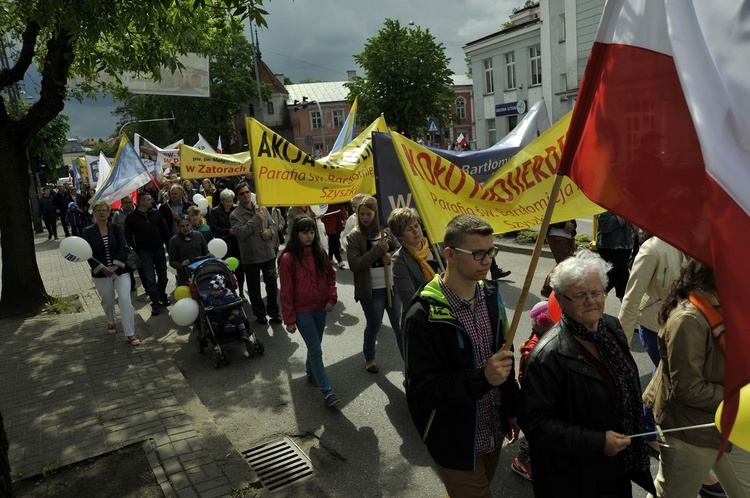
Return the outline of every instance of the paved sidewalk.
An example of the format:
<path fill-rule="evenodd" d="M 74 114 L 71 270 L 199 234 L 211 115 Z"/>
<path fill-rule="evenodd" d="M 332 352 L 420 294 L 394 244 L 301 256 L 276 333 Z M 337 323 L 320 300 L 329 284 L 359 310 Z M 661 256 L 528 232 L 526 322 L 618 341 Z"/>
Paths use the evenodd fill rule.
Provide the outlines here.
<path fill-rule="evenodd" d="M 48 293 L 56 296 L 80 295 L 81 312 L 62 315 L 39 315 L 28 319 L 0 319 L 0 331 L 3 341 L 0 357 L 0 405 L 10 443 L 11 472 L 15 479 L 22 479 L 143 441 L 153 470 L 166 496 L 193 497 L 226 496 L 258 479 L 218 427 L 146 324 L 147 312 L 136 313 L 136 333 L 144 343 L 135 348 L 127 342 L 118 323 L 118 335 L 106 334 L 106 321 L 86 263 L 67 262 L 58 251 L 59 241 L 47 241 L 46 235 L 36 235 L 36 258 Z M 133 301 L 136 308 L 150 309 L 147 303 Z"/>

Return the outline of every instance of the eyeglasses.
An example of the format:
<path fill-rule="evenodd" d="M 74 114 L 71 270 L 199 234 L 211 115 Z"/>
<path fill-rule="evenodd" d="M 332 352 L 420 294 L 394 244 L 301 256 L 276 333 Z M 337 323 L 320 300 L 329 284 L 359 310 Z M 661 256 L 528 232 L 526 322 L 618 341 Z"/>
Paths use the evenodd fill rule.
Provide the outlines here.
<path fill-rule="evenodd" d="M 250 190 L 246 190 L 238 193 L 236 194 L 240 196 L 249 195 L 251 194 L 251 192 Z"/>
<path fill-rule="evenodd" d="M 572 303 L 577 305 L 582 304 L 589 298 L 595 301 L 603 301 L 607 297 L 607 293 L 603 291 L 591 291 L 593 292 L 583 294 L 579 294 L 571 297 L 561 294 L 563 297 Z"/>
<path fill-rule="evenodd" d="M 465 254 L 471 254 L 475 261 L 483 261 L 486 257 L 494 258 L 498 252 L 498 250 L 495 246 L 487 250 L 479 250 L 471 251 L 457 247 L 452 247 L 450 248 Z"/>

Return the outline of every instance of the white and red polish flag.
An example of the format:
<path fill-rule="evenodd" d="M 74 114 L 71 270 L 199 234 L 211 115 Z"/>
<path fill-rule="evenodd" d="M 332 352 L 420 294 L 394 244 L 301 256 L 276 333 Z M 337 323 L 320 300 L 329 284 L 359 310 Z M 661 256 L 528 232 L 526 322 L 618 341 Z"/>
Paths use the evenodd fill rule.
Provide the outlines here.
<path fill-rule="evenodd" d="M 722 427 L 725 438 L 730 431 L 738 409 L 739 390 L 750 382 L 750 321 L 748 317 L 747 278 L 750 274 L 750 78 L 746 69 L 750 58 L 750 29 L 741 3 L 729 0 L 608 0 L 585 71 L 559 170 L 573 179 L 590 199 L 654 234 L 710 266 L 715 270 L 726 326 L 726 357 Z"/>
<path fill-rule="evenodd" d="M 219 136 L 218 139 L 218 143 L 216 149 L 215 148 L 216 153 L 221 154 L 222 154 L 223 150 L 221 140 L 221 136 Z"/>

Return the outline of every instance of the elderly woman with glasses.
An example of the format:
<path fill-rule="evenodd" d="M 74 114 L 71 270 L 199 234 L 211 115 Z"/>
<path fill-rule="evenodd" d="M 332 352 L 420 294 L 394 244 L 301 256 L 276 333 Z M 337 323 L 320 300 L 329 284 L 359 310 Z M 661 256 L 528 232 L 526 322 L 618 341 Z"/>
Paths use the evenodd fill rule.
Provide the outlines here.
<path fill-rule="evenodd" d="M 616 318 L 604 314 L 605 290 L 608 283 L 607 273 L 612 266 L 592 251 L 583 250 L 562 262 L 552 272 L 550 283 L 562 310 L 562 318 L 540 341 L 527 358 L 522 385 L 522 408 L 519 422 L 529 442 L 531 459 L 533 463 L 533 486 L 536 497 L 558 497 L 562 491 L 580 497 L 632 497 L 631 480 L 654 494 L 648 455 L 644 439 L 627 437 L 643 432 L 644 419 L 641 407 L 641 390 L 637 366 L 629 350 L 621 324 Z"/>
<path fill-rule="evenodd" d="M 394 252 L 392 259 L 392 272 L 394 289 L 402 304 L 401 322 L 403 323 L 404 317 L 417 290 L 425 283 L 432 280 L 436 273 L 440 271 L 439 265 L 430 248 L 427 240 L 423 235 L 421 220 L 417 211 L 413 208 L 397 208 L 390 213 L 388 220 L 388 225 L 392 234 L 397 237 L 402 246 Z"/>

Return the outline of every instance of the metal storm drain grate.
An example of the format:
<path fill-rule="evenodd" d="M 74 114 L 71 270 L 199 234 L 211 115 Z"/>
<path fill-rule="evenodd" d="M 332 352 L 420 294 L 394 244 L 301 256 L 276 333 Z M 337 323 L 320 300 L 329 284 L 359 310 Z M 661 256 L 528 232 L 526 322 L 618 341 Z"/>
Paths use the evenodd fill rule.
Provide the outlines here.
<path fill-rule="evenodd" d="M 251 467 L 259 476 L 264 487 L 271 491 L 277 491 L 293 484 L 307 479 L 317 473 L 309 459 L 289 438 L 285 438 L 271 442 L 243 451 L 242 455 Z"/>

